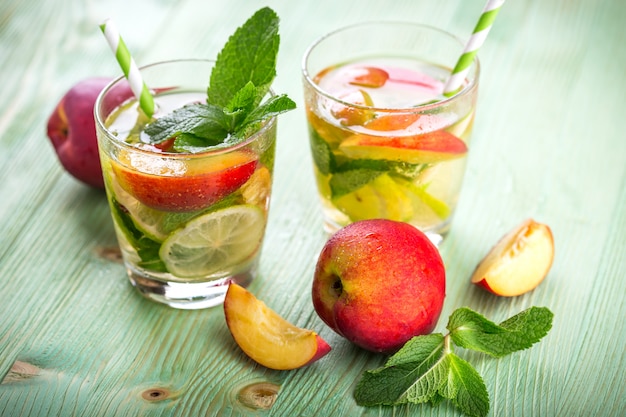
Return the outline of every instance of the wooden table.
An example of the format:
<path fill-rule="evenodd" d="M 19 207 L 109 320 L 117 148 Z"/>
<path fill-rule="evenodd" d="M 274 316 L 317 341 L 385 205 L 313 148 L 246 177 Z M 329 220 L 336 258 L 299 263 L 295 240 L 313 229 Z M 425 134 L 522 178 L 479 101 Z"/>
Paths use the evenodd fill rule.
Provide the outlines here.
<path fill-rule="evenodd" d="M 351 395 L 361 372 L 379 366 L 385 358 L 356 348 L 325 327 L 312 308 L 310 288 L 315 260 L 326 239 L 315 193 L 300 84 L 300 60 L 307 45 L 320 35 L 349 23 L 378 19 L 426 22 L 467 38 L 483 7 L 482 0 L 429 1 L 421 0 L 211 1 L 108 0 L 104 2 L 1 0 L 0 13 L 0 416 L 446 416 L 459 415 L 450 404 L 367 409 L 356 405 Z M 549 307 L 555 314 L 553 330 L 537 346 L 498 360 L 458 349 L 461 356 L 473 363 L 486 381 L 494 416 L 617 416 L 626 413 L 625 297 L 626 291 L 626 144 L 623 132 L 626 89 L 626 7 L 622 0 L 549 1 L 533 0 L 506 2 L 481 53 L 482 74 L 478 113 L 466 180 L 452 230 L 440 250 L 447 266 L 447 299 L 437 331 L 443 331 L 451 311 L 467 305 L 498 322 L 532 305 Z M 249 289 L 292 323 L 317 330 L 334 347 L 332 352 L 316 364 L 296 371 L 272 371 L 256 365 L 238 350 L 226 328 L 221 307 L 199 311 L 177 311 L 146 300 L 133 290 L 111 249 L 117 247 L 105 194 L 82 185 L 63 171 L 45 134 L 46 120 L 65 91 L 80 79 L 94 75 L 117 76 L 120 72 L 97 25 L 107 17 L 113 17 L 140 65 L 168 58 L 214 57 L 234 28 L 267 3 L 280 15 L 282 37 L 276 91 L 289 93 L 301 106 L 280 119 L 275 186 L 260 275 Z M 555 236 L 556 259 L 548 277 L 535 291 L 516 298 L 499 298 L 470 285 L 469 277 L 476 264 L 503 234 L 529 216 L 550 225 Z M 281 386 L 272 408 L 253 410 L 237 401 L 240 389 L 256 382 Z"/>

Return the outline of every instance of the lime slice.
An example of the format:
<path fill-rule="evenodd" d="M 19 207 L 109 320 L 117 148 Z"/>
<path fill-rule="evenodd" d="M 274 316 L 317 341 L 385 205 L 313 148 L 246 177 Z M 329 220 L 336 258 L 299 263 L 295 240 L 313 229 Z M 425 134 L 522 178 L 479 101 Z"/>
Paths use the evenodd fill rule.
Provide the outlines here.
<path fill-rule="evenodd" d="M 408 196 L 406 191 L 387 174 L 382 174 L 372 181 L 354 191 L 333 199 L 333 204 L 353 221 L 377 218 L 385 218 L 400 221 L 406 221 L 410 220 L 413 214 L 413 209 L 411 200 Z"/>
<path fill-rule="evenodd" d="M 161 242 L 172 232 L 180 227 L 194 216 L 197 215 L 197 212 L 185 213 L 174 213 L 156 210 L 146 206 L 133 197 L 127 192 L 115 181 L 110 182 L 115 198 L 128 212 L 135 226 L 148 237 L 156 241 Z"/>
<path fill-rule="evenodd" d="M 171 233 L 180 227 L 198 213 L 193 212 L 191 213 L 173 213 L 160 211 L 152 209 L 138 202 L 135 207 L 128 209 L 132 216 L 133 220 L 137 227 L 147 235 L 157 241 L 163 241 Z"/>
<path fill-rule="evenodd" d="M 172 233 L 162 244 L 159 254 L 169 271 L 174 275 L 185 278 L 204 277 L 230 269 L 251 258 L 259 248 L 262 240 L 265 224 L 264 213 L 260 208 L 250 205 L 236 205 L 200 216 L 190 221 L 183 227 Z"/>
<path fill-rule="evenodd" d="M 431 194 L 428 186 L 419 186 L 409 181 L 402 179 L 395 179 L 405 188 L 407 197 L 411 200 L 413 208 L 413 216 L 411 223 L 416 226 L 425 228 L 439 224 L 444 220 L 450 216 L 450 207 L 443 201 Z"/>

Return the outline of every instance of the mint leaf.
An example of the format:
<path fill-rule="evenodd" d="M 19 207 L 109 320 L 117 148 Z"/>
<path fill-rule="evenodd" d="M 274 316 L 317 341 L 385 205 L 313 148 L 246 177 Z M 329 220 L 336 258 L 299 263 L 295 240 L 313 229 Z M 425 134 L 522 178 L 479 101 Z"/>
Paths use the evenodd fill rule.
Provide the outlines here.
<path fill-rule="evenodd" d="M 393 171 L 396 166 L 395 162 L 384 160 L 362 159 L 349 160 L 338 166 L 334 170 L 334 174 L 329 182 L 331 189 L 332 196 L 336 198 L 356 190 L 369 183 L 388 171 Z"/>
<path fill-rule="evenodd" d="M 366 168 L 358 168 L 345 171 L 337 172 L 332 176 L 329 182 L 333 198 L 339 197 L 343 195 L 347 194 L 360 188 L 379 177 L 381 175 L 385 173 L 385 170 L 372 169 Z"/>
<path fill-rule="evenodd" d="M 489 410 L 489 395 L 482 378 L 472 365 L 455 354 L 452 348 L 453 343 L 465 347 L 498 356 L 518 350 L 527 344 L 536 342 L 545 335 L 551 326 L 553 314 L 546 308 L 533 307 L 514 316 L 498 325 L 486 319 L 479 314 L 467 308 L 459 308 L 451 315 L 448 326 L 449 335 L 433 334 L 415 337 L 408 341 L 399 351 L 389 358 L 383 367 L 364 372 L 355 389 L 354 397 L 358 405 L 369 406 L 386 405 L 390 406 L 407 403 L 429 403 L 433 406 L 438 405 L 443 399 L 447 399 L 466 415 L 473 417 L 485 417 Z M 530 342 L 520 342 L 522 337 L 528 338 Z"/>
<path fill-rule="evenodd" d="M 176 138 L 172 147 L 174 151 L 182 153 L 197 153 L 202 152 L 206 150 L 207 143 L 207 139 L 202 138 L 194 135 L 190 133 L 180 133 Z M 219 147 L 220 143 L 216 142 L 213 148 Z"/>
<path fill-rule="evenodd" d="M 244 138 L 250 135 L 252 131 L 257 130 L 260 125 L 266 120 L 296 108 L 296 103 L 285 95 L 272 96 L 272 97 L 254 109 L 247 115 L 238 131 L 235 132 L 235 136 Z"/>
<path fill-rule="evenodd" d="M 549 309 L 541 307 L 532 307 L 520 313 L 497 325 L 479 314 L 467 308 L 460 308 L 451 315 L 447 328 L 455 344 L 461 347 L 485 353 L 495 357 L 500 357 L 519 350 L 527 349 L 546 335 L 552 326 L 553 313 Z"/>
<path fill-rule="evenodd" d="M 165 272 L 166 268 L 159 256 L 160 243 L 148 237 L 137 228 L 132 218 L 124 206 L 120 204 L 117 200 L 113 199 L 112 210 L 112 214 L 115 219 L 117 224 L 120 228 L 131 245 L 136 250 L 140 260 L 138 263 L 139 266 L 158 271 Z"/>
<path fill-rule="evenodd" d="M 210 148 L 232 146 L 248 137 L 260 128 L 265 121 L 296 107 L 294 102 L 284 95 L 272 96 L 263 103 L 270 91 L 270 87 L 276 75 L 276 63 L 280 38 L 278 34 L 279 19 L 274 11 L 266 7 L 259 10 L 239 28 L 235 32 L 228 40 L 218 55 L 210 76 L 206 103 L 188 105 L 158 119 L 147 125 L 144 130 L 150 143 L 159 143 L 171 138 L 176 137 L 173 148 L 177 152 L 195 153 L 204 151 Z"/>
<path fill-rule="evenodd" d="M 227 107 L 237 92 L 250 82 L 257 87 L 256 105 L 266 95 L 276 74 L 276 60 L 280 39 L 278 33 L 279 20 L 275 12 L 266 6 L 259 10 L 231 36 L 219 54 L 210 77 L 210 85 L 208 89 L 208 103 L 223 107 Z"/>
<path fill-rule="evenodd" d="M 257 104 L 257 89 L 252 82 L 248 82 L 246 85 L 236 92 L 226 107 L 226 112 L 232 119 L 231 129 L 241 123 L 247 114 L 252 111 Z"/>
<path fill-rule="evenodd" d="M 390 358 L 382 368 L 366 371 L 357 385 L 354 397 L 358 405 L 392 405 L 410 402 L 417 403 L 426 402 L 437 393 L 438 388 L 443 384 L 442 378 L 446 373 L 441 362 L 444 345 L 444 337 L 440 334 L 429 335 L 416 337 L 407 342 L 403 348 Z"/>
<path fill-rule="evenodd" d="M 145 133 L 149 135 L 151 143 L 159 143 L 183 133 L 190 134 L 200 139 L 204 139 L 211 145 L 219 143 L 228 136 L 230 121 L 221 108 L 215 106 L 203 104 L 191 104 L 175 110 L 167 116 L 157 119 L 152 123 L 146 126 Z"/>
<path fill-rule="evenodd" d="M 319 135 L 315 129 L 309 127 L 311 152 L 313 160 L 317 168 L 323 175 L 327 175 L 333 172 L 336 167 L 336 162 L 335 157 L 328 143 Z"/>
<path fill-rule="evenodd" d="M 470 364 L 453 353 L 448 353 L 444 359 L 447 375 L 442 380 L 444 383 L 437 393 L 443 397 L 452 400 L 453 404 L 465 414 L 472 417 L 481 417 L 486 416 L 489 410 L 489 396 L 485 385 L 482 378 L 474 368 Z"/>

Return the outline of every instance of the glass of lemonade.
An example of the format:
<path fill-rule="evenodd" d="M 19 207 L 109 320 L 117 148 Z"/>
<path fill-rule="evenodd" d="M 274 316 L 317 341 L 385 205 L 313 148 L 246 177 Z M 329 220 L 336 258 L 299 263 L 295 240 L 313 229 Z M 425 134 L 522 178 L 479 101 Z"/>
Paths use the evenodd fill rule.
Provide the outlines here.
<path fill-rule="evenodd" d="M 426 233 L 437 245 L 447 233 L 458 200 L 464 174 L 477 97 L 479 69 L 478 60 L 473 63 L 460 91 L 451 97 L 443 95 L 444 84 L 463 49 L 462 41 L 441 30 L 419 24 L 396 22 L 373 22 L 357 24 L 335 31 L 317 40 L 305 53 L 302 65 L 305 103 L 315 175 L 326 231 L 332 232 L 352 222 L 372 218 L 385 218 L 410 223 Z"/>
<path fill-rule="evenodd" d="M 230 280 L 245 286 L 252 280 L 255 274 L 265 230 L 271 189 L 276 137 L 276 118 L 271 118 L 256 132 L 236 145 L 198 153 L 178 153 L 171 149 L 169 140 L 155 145 L 142 140 L 144 127 L 149 121 L 142 111 L 138 110 L 138 104 L 124 78 L 119 78 L 102 91 L 95 105 L 97 133 L 106 191 L 121 252 L 131 282 L 144 296 L 177 308 L 192 309 L 209 307 L 221 303 Z M 143 79 L 154 92 L 155 119 L 187 104 L 206 100 L 206 88 L 214 62 L 206 60 L 178 60 L 158 63 L 141 68 Z"/>

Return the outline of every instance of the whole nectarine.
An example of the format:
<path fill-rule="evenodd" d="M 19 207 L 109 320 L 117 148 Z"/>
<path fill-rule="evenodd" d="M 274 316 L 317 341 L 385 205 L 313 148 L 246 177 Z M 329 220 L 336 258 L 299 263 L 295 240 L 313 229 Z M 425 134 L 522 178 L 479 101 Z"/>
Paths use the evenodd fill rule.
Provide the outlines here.
<path fill-rule="evenodd" d="M 430 333 L 434 329 L 441 312 L 445 295 L 445 268 L 437 248 L 431 243 L 425 234 L 409 224 L 385 219 L 372 219 L 353 223 L 336 232 L 327 242 L 320 253 L 315 270 L 312 291 L 314 308 L 322 320 L 339 334 L 361 347 L 371 351 L 389 353 L 398 349 L 413 336 Z"/>
<path fill-rule="evenodd" d="M 103 88 L 109 83 L 111 78 L 88 78 L 77 83 L 64 95 L 56 106 L 47 123 L 47 134 L 54 148 L 61 163 L 67 172 L 84 183 L 94 187 L 100 188 L 104 187 L 98 151 L 94 115 L 94 105 L 97 97 Z"/>

